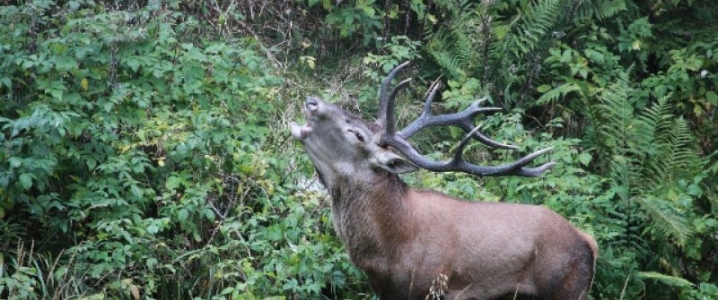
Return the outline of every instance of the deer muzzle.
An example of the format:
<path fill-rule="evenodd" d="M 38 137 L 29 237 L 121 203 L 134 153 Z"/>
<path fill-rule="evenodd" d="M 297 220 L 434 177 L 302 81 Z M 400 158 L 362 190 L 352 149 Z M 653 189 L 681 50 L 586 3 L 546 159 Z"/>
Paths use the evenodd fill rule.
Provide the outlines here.
<path fill-rule="evenodd" d="M 300 125 L 294 122 L 290 123 L 290 131 L 293 138 L 300 140 L 304 140 L 312 131 L 312 127 L 309 126 L 309 124 L 305 125 Z M 319 99 L 315 97 L 307 97 L 305 102 L 304 109 L 305 116 L 307 120 L 311 120 L 313 114 L 314 114 L 318 111 L 319 107 L 323 102 Z"/>

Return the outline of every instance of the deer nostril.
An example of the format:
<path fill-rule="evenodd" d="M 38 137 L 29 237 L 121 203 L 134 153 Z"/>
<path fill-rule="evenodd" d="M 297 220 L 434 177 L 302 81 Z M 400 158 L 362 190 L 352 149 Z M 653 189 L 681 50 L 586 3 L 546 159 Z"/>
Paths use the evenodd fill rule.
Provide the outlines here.
<path fill-rule="evenodd" d="M 316 110 L 318 106 L 318 102 L 319 103 L 317 99 L 313 97 L 308 97 L 305 103 L 305 106 L 307 110 Z"/>

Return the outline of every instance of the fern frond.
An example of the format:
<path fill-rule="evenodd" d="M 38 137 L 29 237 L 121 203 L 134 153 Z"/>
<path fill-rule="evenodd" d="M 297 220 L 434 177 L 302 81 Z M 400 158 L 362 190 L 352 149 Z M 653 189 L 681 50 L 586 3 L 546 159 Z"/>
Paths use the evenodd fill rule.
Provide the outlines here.
<path fill-rule="evenodd" d="M 695 145 L 695 139 L 691 132 L 691 128 L 686 120 L 682 118 L 672 120 L 673 125 L 667 134 L 669 137 L 667 140 L 670 146 L 664 160 L 668 162 L 673 174 L 679 174 L 688 175 L 693 174 L 702 168 L 708 160 L 701 157 L 697 151 Z M 660 136 L 661 132 L 656 134 Z"/>
<path fill-rule="evenodd" d="M 440 5 L 447 10 L 450 15 L 447 19 L 452 20 L 432 33 L 430 28 L 425 28 L 426 44 L 426 50 L 433 57 L 435 62 L 440 66 L 443 72 L 448 74 L 451 78 L 465 77 L 472 67 L 468 64 L 473 61 L 477 61 L 477 57 L 476 44 L 480 42 L 475 34 L 476 31 L 477 9 L 473 8 L 476 4 L 471 1 L 464 0 L 457 4 L 449 2 Z"/>
<path fill-rule="evenodd" d="M 645 155 L 656 151 L 651 148 L 655 148 L 654 135 L 656 128 L 660 122 L 661 118 L 666 115 L 664 110 L 667 106 L 667 98 L 662 98 L 655 104 L 644 109 L 636 119 L 635 122 L 636 134 L 643 138 L 637 139 L 637 147 L 633 150 L 638 154 Z"/>
<path fill-rule="evenodd" d="M 626 157 L 620 156 L 615 156 L 609 164 L 610 172 L 611 176 L 612 184 L 614 190 L 621 200 L 625 201 L 630 199 L 630 181 L 629 167 L 628 169 L 629 164 Z"/>
<path fill-rule="evenodd" d="M 627 10 L 627 8 L 625 0 L 600 0 L 598 1 L 583 1 L 579 2 L 579 6 L 577 9 L 576 18 L 579 22 L 583 23 L 595 18 L 599 20 L 604 20 L 612 17 L 619 13 L 619 12 Z"/>
<path fill-rule="evenodd" d="M 689 281 L 685 279 L 680 277 L 672 276 L 656 272 L 637 272 L 637 277 L 647 279 L 653 279 L 668 285 L 680 287 L 692 287 L 695 285 Z"/>
<path fill-rule="evenodd" d="M 656 229 L 663 235 L 673 237 L 678 245 L 681 246 L 685 245 L 686 240 L 693 234 L 691 229 L 689 220 L 682 216 L 676 213 L 676 210 L 665 204 L 666 200 L 648 195 L 641 197 L 634 197 L 633 199 L 640 204 L 641 208 L 645 211 Z"/>
<path fill-rule="evenodd" d="M 693 234 L 690 221 L 678 213 L 672 201 L 655 196 L 665 194 L 675 183 L 678 178 L 685 178 L 705 164 L 692 145 L 693 137 L 686 121 L 681 118 L 675 118 L 668 98 L 663 98 L 639 111 L 634 108 L 633 89 L 629 84 L 627 72 L 623 72 L 608 88 L 599 94 L 599 102 L 595 107 L 596 115 L 591 117 L 598 125 L 605 145 L 611 152 L 609 167 L 614 189 L 622 200 L 630 199 L 638 203 L 642 211 L 651 222 L 652 232 L 673 239 L 678 246 L 683 246 L 688 238 Z"/>
<path fill-rule="evenodd" d="M 534 52 L 542 41 L 550 40 L 545 37 L 551 34 L 551 29 L 557 24 L 560 11 L 562 7 L 562 0 L 543 0 L 536 3 L 525 8 L 522 14 L 518 14 L 517 17 L 506 25 L 512 28 L 511 33 L 503 35 L 503 42 L 498 45 L 501 48 L 498 53 L 508 51 L 518 58 L 523 58 L 526 54 Z M 507 32 L 506 28 L 497 27 L 500 31 Z M 495 34 L 500 40 L 502 36 L 495 32 Z"/>
<path fill-rule="evenodd" d="M 536 105 L 544 105 L 548 104 L 552 102 L 556 102 L 567 96 L 569 93 L 579 91 L 581 90 L 580 86 L 573 82 L 567 82 L 555 88 L 550 90 L 543 94 L 540 98 L 536 100 Z"/>
<path fill-rule="evenodd" d="M 690 177 L 692 173 L 700 169 L 706 163 L 694 149 L 691 130 L 687 122 L 681 118 L 675 118 L 672 113 L 672 108 L 668 103 L 668 98 L 664 97 L 652 106 L 645 109 L 637 119 L 637 124 L 647 128 L 642 134 L 650 138 L 633 151 L 645 153 L 646 157 L 638 167 L 643 169 L 641 173 L 646 185 L 657 187 L 663 186 L 667 183 L 673 182 L 677 175 L 685 175 Z"/>
<path fill-rule="evenodd" d="M 634 109 L 629 97 L 633 90 L 628 83 L 628 72 L 623 72 L 619 78 L 606 89 L 599 94 L 600 102 L 594 107 L 600 119 L 594 120 L 601 133 L 601 139 L 605 142 L 608 147 L 613 149 L 615 154 L 620 155 L 624 155 L 630 151 L 629 143 L 634 143 L 632 136 L 635 131 L 634 120 Z"/>

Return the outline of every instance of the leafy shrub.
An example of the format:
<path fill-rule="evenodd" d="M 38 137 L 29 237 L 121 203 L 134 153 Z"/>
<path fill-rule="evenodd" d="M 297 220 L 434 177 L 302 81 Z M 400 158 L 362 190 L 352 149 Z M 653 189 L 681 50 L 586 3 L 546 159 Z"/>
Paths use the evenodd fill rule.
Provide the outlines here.
<path fill-rule="evenodd" d="M 277 96 L 282 80 L 270 72 L 263 48 L 250 38 L 219 39 L 202 35 L 202 22 L 170 5 L 115 10 L 101 4 L 78 2 L 63 6 L 47 0 L 31 4 L 1 7 L 0 20 L 13 26 L 3 27 L 2 94 L 0 142 L 6 150 L 0 157 L 0 214 L 6 227 L 27 226 L 34 229 L 19 235 L 3 230 L 5 260 L 0 266 L 0 294 L 21 298 L 66 297 L 157 298 L 161 299 L 221 297 L 260 298 L 270 295 L 311 298 L 352 283 L 358 276 L 336 241 L 329 235 L 327 209 L 312 195 L 302 198 L 283 171 L 292 157 L 278 158 L 268 153 L 282 141 L 269 139 L 282 107 Z M 38 241 L 33 252 L 7 252 L 26 239 Z M 57 257 L 52 265 L 29 265 L 22 262 L 46 257 Z M 49 278 L 59 281 L 49 287 L 43 280 Z"/>
<path fill-rule="evenodd" d="M 478 163 L 497 164 L 542 147 L 555 147 L 546 158 L 559 164 L 543 178 L 477 178 L 459 174 L 416 174 L 405 177 L 413 185 L 433 188 L 469 200 L 522 202 L 548 206 L 599 240 L 600 255 L 592 297 L 596 299 L 709 299 L 715 296 L 717 211 L 716 174 L 716 67 L 715 7 L 708 1 L 662 1 L 649 4 L 620 0 L 582 1 L 557 0 L 437 1 L 190 1 L 180 0 L 139 2 L 34 0 L 0 5 L 0 196 L 0 298 L 155 299 L 197 298 L 351 299 L 372 297 L 362 274 L 352 267 L 332 233 L 326 196 L 310 187 L 312 167 L 304 154 L 289 145 L 284 124 L 298 115 L 296 99 L 326 88 L 325 78 L 340 85 L 343 99 L 370 115 L 375 108 L 377 85 L 387 70 L 406 60 L 417 61 L 409 71 L 418 77 L 397 105 L 400 122 L 417 114 L 424 89 L 439 76 L 445 88 L 434 109 L 455 111 L 486 95 L 489 105 L 504 107 L 503 113 L 481 118 L 482 128 L 494 139 L 522 146 L 521 151 L 492 151 L 470 144 L 467 155 Z M 452 128 L 415 137 L 415 144 L 439 160 L 464 133 Z"/>

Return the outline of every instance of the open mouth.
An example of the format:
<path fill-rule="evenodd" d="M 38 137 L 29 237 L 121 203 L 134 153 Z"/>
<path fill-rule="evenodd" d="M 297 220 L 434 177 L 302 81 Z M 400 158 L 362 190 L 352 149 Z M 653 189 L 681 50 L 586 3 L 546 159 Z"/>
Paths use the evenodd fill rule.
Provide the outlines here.
<path fill-rule="evenodd" d="M 300 125 L 294 122 L 290 123 L 290 130 L 291 134 L 295 139 L 302 140 L 308 136 L 312 131 L 312 128 L 306 125 Z"/>
<path fill-rule="evenodd" d="M 302 140 L 308 136 L 312 132 L 312 128 L 308 125 L 310 124 L 304 125 L 300 125 L 294 122 L 290 123 L 290 130 L 291 134 L 295 139 Z M 309 120 L 311 113 L 315 112 L 318 108 L 319 102 L 316 98 L 312 97 L 308 97 L 305 103 L 305 119 Z"/>

